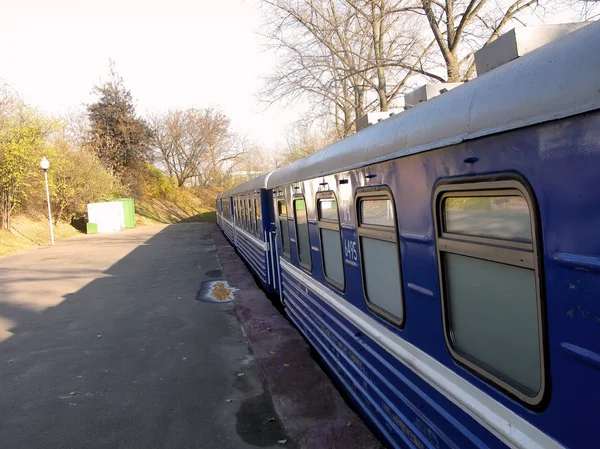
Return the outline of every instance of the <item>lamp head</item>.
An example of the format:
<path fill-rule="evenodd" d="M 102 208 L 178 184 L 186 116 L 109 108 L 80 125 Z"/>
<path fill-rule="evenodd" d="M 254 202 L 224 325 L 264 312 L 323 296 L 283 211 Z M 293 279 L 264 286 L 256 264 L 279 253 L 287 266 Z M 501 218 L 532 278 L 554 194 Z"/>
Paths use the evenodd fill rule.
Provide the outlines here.
<path fill-rule="evenodd" d="M 45 171 L 49 169 L 50 164 L 47 158 L 44 156 L 41 161 L 40 165 L 43 170 Z"/>

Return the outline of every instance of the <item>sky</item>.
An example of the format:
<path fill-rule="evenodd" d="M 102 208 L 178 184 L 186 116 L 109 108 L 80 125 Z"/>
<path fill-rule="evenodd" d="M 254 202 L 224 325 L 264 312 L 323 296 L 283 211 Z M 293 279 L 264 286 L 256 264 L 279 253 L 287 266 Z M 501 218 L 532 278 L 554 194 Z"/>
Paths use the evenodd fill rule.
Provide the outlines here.
<path fill-rule="evenodd" d="M 306 108 L 301 104 L 287 105 L 277 104 L 268 108 L 257 100 L 256 94 L 262 85 L 262 77 L 274 67 L 276 54 L 265 50 L 264 42 L 260 36 L 261 12 L 256 0 L 65 0 L 0 0 L 0 80 L 7 82 L 30 104 L 49 114 L 62 115 L 83 110 L 84 104 L 93 102 L 92 87 L 108 77 L 109 58 L 115 62 L 117 70 L 136 100 L 138 112 L 142 115 L 179 108 L 219 106 L 231 119 L 234 130 L 265 149 L 272 150 L 281 146 L 286 125 L 298 119 Z M 564 21 L 562 16 L 552 21 Z"/>
<path fill-rule="evenodd" d="M 275 54 L 266 51 L 260 35 L 261 12 L 255 0 L 143 0 L 0 0 L 0 79 L 10 84 L 30 104 L 49 114 L 60 115 L 75 112 L 95 99 L 91 94 L 92 87 L 108 77 L 109 58 L 115 62 L 117 71 L 134 96 L 139 114 L 153 113 L 167 109 L 216 106 L 232 119 L 232 128 L 264 148 L 274 148 L 283 142 L 284 127 L 301 115 L 301 110 L 280 105 L 267 108 L 257 100 L 256 94 L 262 85 L 262 78 L 275 64 Z"/>

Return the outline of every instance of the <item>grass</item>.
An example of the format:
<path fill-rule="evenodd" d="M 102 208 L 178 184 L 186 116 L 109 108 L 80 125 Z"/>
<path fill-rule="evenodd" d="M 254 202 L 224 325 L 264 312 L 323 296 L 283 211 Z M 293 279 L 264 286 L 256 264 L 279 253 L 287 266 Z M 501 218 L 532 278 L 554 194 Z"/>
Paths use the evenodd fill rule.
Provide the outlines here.
<path fill-rule="evenodd" d="M 212 200 L 208 198 L 199 198 L 190 194 L 186 194 L 181 197 L 181 201 L 176 202 L 160 199 L 156 199 L 136 200 L 136 226 L 140 226 L 156 224 L 160 223 L 165 224 L 198 222 L 212 222 L 216 221 L 216 215 Z"/>
<path fill-rule="evenodd" d="M 216 215 L 214 207 L 213 192 L 207 189 L 201 198 L 186 193 L 181 196 L 181 201 L 177 203 L 165 200 L 155 199 L 136 200 L 135 204 L 136 210 L 136 226 L 144 226 L 158 224 L 165 224 L 199 222 L 216 222 Z M 33 247 L 50 244 L 49 224 L 46 217 L 39 215 L 31 216 L 19 215 L 12 218 L 11 232 L 0 230 L 0 256 L 9 254 Z M 62 222 L 54 228 L 55 241 L 82 233 L 68 223 Z M 82 221 L 81 226 L 85 230 L 85 225 Z"/>
<path fill-rule="evenodd" d="M 50 234 L 48 220 L 41 216 L 34 218 L 23 216 L 14 216 L 12 219 L 11 232 L 0 230 L 0 256 L 13 253 L 21 250 L 38 246 L 50 244 Z M 80 232 L 68 223 L 60 222 L 58 226 L 54 226 L 54 232 L 55 240 L 58 240 L 80 234 Z"/>

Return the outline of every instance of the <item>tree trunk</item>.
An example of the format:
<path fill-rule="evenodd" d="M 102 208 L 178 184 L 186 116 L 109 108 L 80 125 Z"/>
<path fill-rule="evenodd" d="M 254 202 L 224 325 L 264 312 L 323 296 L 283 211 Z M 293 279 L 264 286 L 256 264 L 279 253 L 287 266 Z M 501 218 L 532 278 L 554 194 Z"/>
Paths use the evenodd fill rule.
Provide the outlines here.
<path fill-rule="evenodd" d="M 381 112 L 386 111 L 389 109 L 386 88 L 387 90 L 385 72 L 383 65 L 383 54 L 384 50 L 383 45 L 383 38 L 382 34 L 383 20 L 381 13 L 385 6 L 382 2 L 381 9 L 379 13 L 376 12 L 376 6 L 372 2 L 371 9 L 373 41 L 373 45 L 377 77 L 377 93 L 379 97 L 379 108 Z"/>
<path fill-rule="evenodd" d="M 2 191 L 0 194 L 0 208 L 1 224 L 0 229 L 6 230 L 10 230 L 10 203 L 8 200 L 8 192 Z"/>
<path fill-rule="evenodd" d="M 449 53 L 444 55 L 447 65 L 447 83 L 457 82 L 461 81 L 460 67 L 458 59 L 456 55 L 457 54 Z"/>
<path fill-rule="evenodd" d="M 57 227 L 59 222 L 62 217 L 63 211 L 64 211 L 64 207 L 59 207 L 59 208 L 55 215 L 55 227 L 56 225 Z"/>

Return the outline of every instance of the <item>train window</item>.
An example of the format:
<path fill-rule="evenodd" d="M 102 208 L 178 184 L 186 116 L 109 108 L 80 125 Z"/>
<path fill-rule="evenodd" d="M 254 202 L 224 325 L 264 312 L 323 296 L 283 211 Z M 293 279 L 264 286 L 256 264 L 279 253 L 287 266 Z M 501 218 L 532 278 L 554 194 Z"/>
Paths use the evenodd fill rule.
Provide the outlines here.
<path fill-rule="evenodd" d="M 278 217 L 282 250 L 283 254 L 289 258 L 290 256 L 290 239 L 289 226 L 287 216 L 287 208 L 286 204 L 284 200 L 278 200 Z"/>
<path fill-rule="evenodd" d="M 249 229 L 254 235 L 256 231 L 256 222 L 255 218 L 254 204 L 253 199 L 248 199 L 247 202 L 248 202 L 249 220 Z"/>
<path fill-rule="evenodd" d="M 309 235 L 308 220 L 307 216 L 306 203 L 304 199 L 294 199 L 293 203 L 294 207 L 294 211 L 296 228 L 296 235 L 299 261 L 301 266 L 310 271 L 312 269 L 311 258 L 311 248 Z"/>
<path fill-rule="evenodd" d="M 521 184 L 515 181 L 444 185 L 436 191 L 437 204 L 436 225 L 444 314 L 445 334 L 449 349 L 455 358 L 488 380 L 493 382 L 525 402 L 533 405 L 540 402 L 544 392 L 542 319 L 540 285 L 537 264 L 536 236 L 534 230 L 532 200 Z"/>
<path fill-rule="evenodd" d="M 260 202 L 259 198 L 255 198 L 254 201 L 256 217 L 257 227 L 257 235 L 259 235 L 259 237 L 262 237 L 262 227 L 263 229 L 260 206 Z"/>
<path fill-rule="evenodd" d="M 401 270 L 394 209 L 391 193 L 386 187 L 357 191 L 358 231 L 364 289 L 368 307 L 375 313 L 387 320 L 399 325 L 403 325 L 404 311 Z"/>
<path fill-rule="evenodd" d="M 249 222 L 249 211 L 247 198 L 243 200 L 244 214 L 244 226 L 246 230 L 249 230 L 250 227 Z"/>
<path fill-rule="evenodd" d="M 238 200 L 239 219 L 240 226 L 243 227 L 244 225 L 244 218 L 243 203 L 241 199 Z"/>
<path fill-rule="evenodd" d="M 245 200 L 241 199 L 240 202 L 240 208 L 241 220 L 241 224 L 244 229 L 246 228 L 246 215 L 245 204 Z"/>
<path fill-rule="evenodd" d="M 339 222 L 338 205 L 333 193 L 325 192 L 317 194 L 319 234 L 321 241 L 321 251 L 325 278 L 328 283 L 341 290 L 345 289 L 345 279 L 343 261 L 341 237 Z"/>
<path fill-rule="evenodd" d="M 379 199 L 376 199 L 360 202 L 361 211 L 360 209 L 361 220 L 363 224 L 368 224 L 392 227 L 396 226 L 395 225 L 393 207 L 391 200 L 388 198 L 383 198 Z"/>
<path fill-rule="evenodd" d="M 532 243 L 531 222 L 528 207 L 525 198 L 518 196 L 499 195 L 491 197 L 473 196 L 449 197 L 444 198 L 444 232 L 527 242 Z"/>

